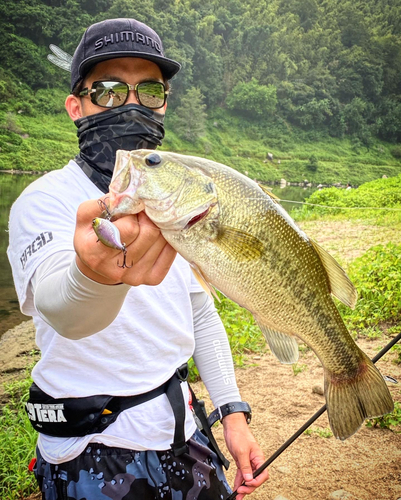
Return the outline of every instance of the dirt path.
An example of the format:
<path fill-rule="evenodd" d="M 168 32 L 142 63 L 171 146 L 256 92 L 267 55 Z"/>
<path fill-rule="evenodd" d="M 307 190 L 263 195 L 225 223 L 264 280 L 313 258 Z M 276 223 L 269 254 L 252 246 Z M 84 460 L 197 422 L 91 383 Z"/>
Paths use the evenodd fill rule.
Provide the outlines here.
<path fill-rule="evenodd" d="M 319 220 L 315 221 L 305 221 L 298 224 L 306 233 L 310 237 L 314 239 L 326 250 L 346 269 L 349 263 L 356 258 L 360 256 L 373 246 L 390 242 L 397 244 L 401 244 L 401 232 L 398 227 L 390 226 L 377 226 L 373 225 L 368 221 L 358 220 L 328 221 Z"/>
<path fill-rule="evenodd" d="M 298 439 L 270 466 L 270 481 L 251 496 L 255 500 L 274 500 L 279 494 L 289 500 L 328 500 L 333 492 L 344 490 L 350 494 L 346 500 L 397 500 L 401 498 L 401 435 L 385 429 L 371 429 L 364 426 L 354 436 L 343 442 L 330 438 L 321 437 L 315 431 L 309 436 L 304 434 Z M 252 429 L 267 457 L 275 451 L 324 404 L 324 397 L 311 390 L 315 387 L 323 387 L 323 369 L 313 352 L 302 353 L 296 371 L 290 366 L 281 364 L 268 352 L 262 356 L 249 356 L 246 369 L 237 369 L 237 377 L 243 399 L 250 403 L 254 413 Z M 24 376 L 24 366 L 32 362 L 32 352 L 35 348 L 33 324 L 29 321 L 22 324 L 7 333 L 0 343 L 0 381 Z M 377 364 L 382 373 L 400 380 L 400 385 L 389 384 L 394 399 L 401 402 L 401 365 L 394 364 L 395 354 L 390 352 Z M 357 342 L 371 358 L 389 341 L 388 337 L 381 340 Z M 205 399 L 209 412 L 212 408 L 203 384 L 199 382 L 193 385 L 198 397 Z M 328 419 L 324 413 L 311 428 L 316 431 L 328 430 Z M 216 429 L 216 435 L 223 449 L 222 429 L 220 425 Z M 235 468 L 232 464 L 227 475 L 232 485 Z M 36 495 L 28 500 L 36 500 Z"/>
<path fill-rule="evenodd" d="M 252 496 L 254 500 L 274 500 L 279 494 L 289 500 L 327 500 L 335 491 L 344 490 L 353 496 L 342 498 L 361 500 L 397 500 L 401 498 L 401 435 L 386 429 L 368 428 L 364 425 L 356 434 L 344 442 L 331 438 L 320 437 L 315 431 L 311 436 L 301 435 L 270 467 L 270 481 Z M 242 398 L 250 403 L 254 412 L 252 430 L 268 458 L 325 403 L 324 396 L 312 392 L 313 387 L 323 385 L 323 369 L 312 351 L 302 356 L 298 365 L 306 365 L 305 370 L 295 375 L 291 366 L 280 364 L 269 352 L 259 360 L 253 360 L 256 365 L 236 371 Z M 380 371 L 401 381 L 401 366 L 394 363 L 395 354 L 389 353 L 378 365 Z M 377 353 L 377 346 L 383 347 L 387 343 L 388 339 L 378 342 L 357 342 L 371 358 Z M 323 414 L 311 428 L 315 430 L 329 430 L 327 414 Z M 401 401 L 400 385 L 388 384 L 395 400 Z M 232 479 L 234 469 L 227 474 Z M 222 444 L 221 432 L 219 428 L 220 440 Z"/>

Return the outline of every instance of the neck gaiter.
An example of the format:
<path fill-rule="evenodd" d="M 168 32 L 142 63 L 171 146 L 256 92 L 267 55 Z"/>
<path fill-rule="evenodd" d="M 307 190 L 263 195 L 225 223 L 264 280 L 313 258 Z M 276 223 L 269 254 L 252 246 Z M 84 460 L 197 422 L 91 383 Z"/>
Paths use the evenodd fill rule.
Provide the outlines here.
<path fill-rule="evenodd" d="M 78 129 L 77 133 L 79 140 L 80 153 L 76 156 L 75 160 L 92 182 L 104 193 L 108 192 L 116 157 L 116 150 L 155 149 L 160 146 L 164 137 L 163 114 L 136 104 L 130 104 L 78 119 L 74 122 Z"/>

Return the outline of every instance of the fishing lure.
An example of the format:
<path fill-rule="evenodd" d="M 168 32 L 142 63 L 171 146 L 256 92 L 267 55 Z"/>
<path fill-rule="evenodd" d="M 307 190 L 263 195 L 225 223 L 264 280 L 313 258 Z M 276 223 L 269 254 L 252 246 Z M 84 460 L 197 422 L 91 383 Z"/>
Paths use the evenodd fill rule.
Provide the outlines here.
<path fill-rule="evenodd" d="M 118 228 L 108 219 L 98 218 L 94 218 L 92 222 L 92 226 L 98 238 L 98 241 L 100 241 L 105 245 L 111 248 L 119 250 L 123 252 L 123 262 L 121 266 L 119 265 L 119 261 L 117 261 L 118 267 L 125 268 L 129 268 L 133 267 L 126 264 L 126 257 L 127 251 L 125 243 L 121 242 L 120 234 Z"/>

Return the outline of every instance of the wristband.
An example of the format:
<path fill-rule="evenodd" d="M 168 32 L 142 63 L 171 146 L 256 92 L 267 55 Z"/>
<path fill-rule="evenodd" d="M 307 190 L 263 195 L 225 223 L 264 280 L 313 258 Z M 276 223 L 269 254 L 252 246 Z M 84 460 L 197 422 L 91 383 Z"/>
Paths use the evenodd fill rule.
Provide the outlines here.
<path fill-rule="evenodd" d="M 208 420 L 208 424 L 210 428 L 217 420 L 222 420 L 226 416 L 230 414 L 240 412 L 244 413 L 246 420 L 248 424 L 251 422 L 252 414 L 251 408 L 249 404 L 245 402 L 235 402 L 231 403 L 227 403 L 217 408 L 209 415 Z"/>

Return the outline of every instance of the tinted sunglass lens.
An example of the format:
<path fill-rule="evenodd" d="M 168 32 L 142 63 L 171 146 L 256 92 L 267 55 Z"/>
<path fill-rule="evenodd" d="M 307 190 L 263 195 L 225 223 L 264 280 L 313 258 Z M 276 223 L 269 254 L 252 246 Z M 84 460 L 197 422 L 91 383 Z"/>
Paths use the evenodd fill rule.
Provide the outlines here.
<path fill-rule="evenodd" d="M 144 106 L 152 109 L 156 109 L 162 107 L 165 102 L 165 90 L 164 85 L 160 82 L 142 82 L 137 87 L 137 92 L 139 103 Z"/>
<path fill-rule="evenodd" d="M 119 82 L 99 82 L 96 86 L 96 93 L 94 93 L 96 104 L 105 107 L 109 107 L 111 108 L 121 106 L 125 101 L 129 90 L 127 85 L 123 83 Z"/>

